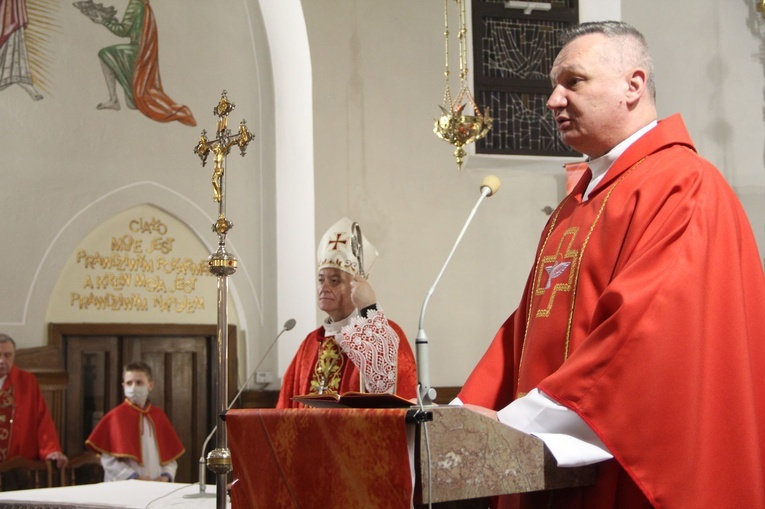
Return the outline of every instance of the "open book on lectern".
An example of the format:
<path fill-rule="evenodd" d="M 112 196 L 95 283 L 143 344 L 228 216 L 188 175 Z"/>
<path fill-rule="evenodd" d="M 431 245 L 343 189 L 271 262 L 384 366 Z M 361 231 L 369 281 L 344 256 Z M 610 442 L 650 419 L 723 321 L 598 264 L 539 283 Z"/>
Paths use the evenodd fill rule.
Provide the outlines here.
<path fill-rule="evenodd" d="M 407 408 L 413 405 L 413 402 L 394 394 L 381 394 L 354 392 L 347 392 L 343 394 L 312 394 L 293 396 L 291 399 L 309 406 L 319 408 Z"/>

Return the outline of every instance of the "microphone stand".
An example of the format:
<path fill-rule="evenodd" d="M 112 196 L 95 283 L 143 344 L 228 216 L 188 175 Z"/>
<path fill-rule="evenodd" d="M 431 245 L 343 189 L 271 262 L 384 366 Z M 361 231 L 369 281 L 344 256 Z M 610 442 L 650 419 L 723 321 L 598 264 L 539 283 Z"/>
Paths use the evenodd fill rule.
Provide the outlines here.
<path fill-rule="evenodd" d="M 280 331 L 272 342 L 268 349 L 235 396 L 226 408 L 226 411 L 230 410 L 254 376 L 277 342 L 279 338 L 283 333 L 292 329 L 296 324 L 295 319 L 290 319 L 285 322 L 281 331 Z M 208 444 L 212 437 L 218 429 L 217 423 L 203 443 L 199 460 L 199 482 L 200 494 L 206 493 L 205 472 L 206 463 L 205 458 L 205 451 Z"/>
<path fill-rule="evenodd" d="M 416 349 L 418 384 L 418 391 L 422 407 L 433 405 L 433 401 L 436 397 L 436 390 L 430 386 L 429 358 L 428 353 L 428 338 L 424 329 L 424 319 L 428 303 L 445 270 L 463 237 L 477 210 L 484 199 L 495 194 L 499 187 L 500 183 L 499 179 L 492 174 L 483 179 L 480 189 L 481 194 L 457 238 L 451 251 L 441 269 L 434 283 L 425 296 L 420 313 L 418 332 L 416 339 Z"/>

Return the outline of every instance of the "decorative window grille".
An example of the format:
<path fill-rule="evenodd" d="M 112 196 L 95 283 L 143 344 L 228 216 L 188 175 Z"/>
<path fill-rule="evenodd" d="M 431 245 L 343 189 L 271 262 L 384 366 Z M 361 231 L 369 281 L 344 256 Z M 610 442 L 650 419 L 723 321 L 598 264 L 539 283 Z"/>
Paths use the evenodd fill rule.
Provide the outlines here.
<path fill-rule="evenodd" d="M 501 0 L 472 0 L 473 68 L 475 99 L 480 108 L 490 107 L 493 125 L 486 137 L 476 142 L 476 154 L 564 156 L 575 156 L 579 155 L 560 141 L 554 119 L 546 104 L 552 89 L 548 73 L 561 46 L 557 43 L 557 32 L 578 22 L 578 0 L 563 0 L 520 2 Z M 510 4 L 540 4 L 540 8 L 526 9 L 505 7 Z"/>

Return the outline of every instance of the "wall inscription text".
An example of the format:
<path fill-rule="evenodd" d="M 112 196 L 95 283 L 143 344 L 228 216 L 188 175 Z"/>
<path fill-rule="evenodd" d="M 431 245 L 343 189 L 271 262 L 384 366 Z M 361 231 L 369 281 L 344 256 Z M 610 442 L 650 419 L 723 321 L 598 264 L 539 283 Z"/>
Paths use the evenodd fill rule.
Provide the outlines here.
<path fill-rule="evenodd" d="M 147 219 L 140 217 L 129 221 L 125 231 L 111 238 L 111 244 L 103 251 L 81 248 L 76 251 L 76 264 L 85 271 L 81 286 L 77 291 L 70 292 L 70 305 L 76 309 L 86 310 L 91 309 L 100 310 L 144 312 L 153 311 L 172 313 L 194 313 L 205 308 L 205 300 L 198 285 L 202 278 L 215 277 L 209 272 L 207 260 L 200 261 L 174 254 L 175 238 L 169 235 L 169 228 L 162 220 L 155 218 Z"/>

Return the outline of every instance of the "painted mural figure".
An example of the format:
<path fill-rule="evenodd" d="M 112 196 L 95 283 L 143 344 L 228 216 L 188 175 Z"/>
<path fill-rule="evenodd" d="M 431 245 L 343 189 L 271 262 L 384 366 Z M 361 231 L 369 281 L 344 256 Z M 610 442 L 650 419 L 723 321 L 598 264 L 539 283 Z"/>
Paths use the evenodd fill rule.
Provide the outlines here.
<path fill-rule="evenodd" d="M 25 0 L 0 0 L 0 91 L 15 83 L 25 89 L 34 100 L 41 100 L 43 96 L 33 83 L 29 63 L 25 35 L 25 30 L 29 23 Z"/>
<path fill-rule="evenodd" d="M 109 94 L 108 100 L 97 105 L 97 109 L 107 109 L 120 110 L 115 84 L 119 83 L 124 91 L 126 106 L 132 109 L 137 109 L 153 120 L 163 122 L 178 121 L 186 125 L 195 126 L 196 122 L 189 108 L 174 102 L 163 91 L 159 69 L 157 28 L 153 12 L 148 0 L 130 0 L 121 21 L 114 16 L 117 10 L 110 6 L 106 8 L 89 0 L 73 4 L 94 22 L 102 25 L 119 37 L 128 37 L 130 42 L 106 47 L 98 51 Z"/>

